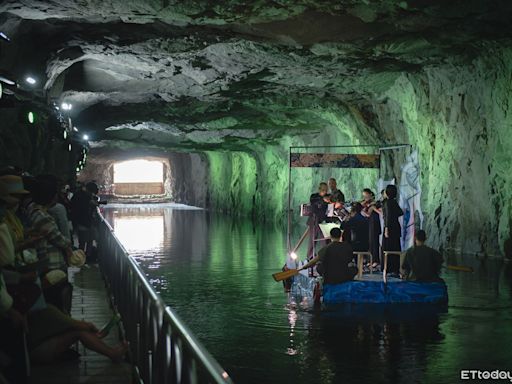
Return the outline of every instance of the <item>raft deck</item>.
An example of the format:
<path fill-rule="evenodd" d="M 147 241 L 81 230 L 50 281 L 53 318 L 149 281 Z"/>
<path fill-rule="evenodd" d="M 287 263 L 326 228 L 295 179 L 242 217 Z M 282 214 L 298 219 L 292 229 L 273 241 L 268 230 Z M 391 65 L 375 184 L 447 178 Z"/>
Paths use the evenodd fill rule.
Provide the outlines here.
<path fill-rule="evenodd" d="M 384 283 L 382 273 L 373 273 L 371 274 L 363 274 L 356 280 L 346 282 L 338 284 L 324 284 L 322 287 L 322 295 L 324 304 L 352 303 L 357 304 L 379 304 L 412 303 L 439 304 L 448 302 L 448 296 L 447 290 L 445 282 L 421 283 L 406 281 L 396 278 L 388 277 Z M 306 271 L 301 271 L 294 279 L 292 287 L 292 294 L 314 300 L 315 287 L 318 287 L 321 281 L 321 277 L 309 277 Z"/>

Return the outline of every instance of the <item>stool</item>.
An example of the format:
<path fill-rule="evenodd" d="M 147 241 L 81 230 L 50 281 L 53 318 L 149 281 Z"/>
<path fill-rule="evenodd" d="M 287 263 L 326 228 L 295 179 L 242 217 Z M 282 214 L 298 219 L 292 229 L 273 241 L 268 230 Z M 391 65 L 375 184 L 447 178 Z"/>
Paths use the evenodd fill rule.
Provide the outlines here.
<path fill-rule="evenodd" d="M 371 253 L 369 252 L 358 251 L 354 251 L 353 254 L 358 256 L 357 257 L 357 265 L 358 271 L 357 278 L 360 279 L 362 278 L 363 270 L 364 256 L 369 256 L 370 258 L 370 264 L 373 264 L 373 257 Z M 372 269 L 370 269 L 370 273 L 372 273 Z"/>
<path fill-rule="evenodd" d="M 388 255 L 397 255 L 400 257 L 399 266 L 399 270 L 401 273 L 402 269 L 402 265 L 405 258 L 405 256 L 406 252 L 398 251 L 384 251 L 383 253 L 384 255 L 383 280 L 385 284 L 387 281 L 386 274 L 387 276 L 387 269 Z"/>

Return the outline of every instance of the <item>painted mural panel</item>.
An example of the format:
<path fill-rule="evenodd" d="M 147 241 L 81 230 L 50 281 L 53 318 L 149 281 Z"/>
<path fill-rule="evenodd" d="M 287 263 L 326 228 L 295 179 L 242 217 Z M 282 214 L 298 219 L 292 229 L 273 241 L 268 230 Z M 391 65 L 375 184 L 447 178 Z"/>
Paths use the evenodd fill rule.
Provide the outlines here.
<path fill-rule="evenodd" d="M 342 154 L 320 153 L 291 153 L 290 162 L 290 167 L 305 167 L 320 168 L 324 167 L 329 168 L 380 168 L 380 155 L 370 154 Z"/>

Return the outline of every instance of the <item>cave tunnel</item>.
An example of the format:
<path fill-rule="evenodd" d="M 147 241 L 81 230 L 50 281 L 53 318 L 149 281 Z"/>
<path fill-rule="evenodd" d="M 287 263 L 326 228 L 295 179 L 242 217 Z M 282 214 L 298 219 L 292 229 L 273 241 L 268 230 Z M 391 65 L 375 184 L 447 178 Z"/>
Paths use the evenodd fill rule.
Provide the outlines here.
<path fill-rule="evenodd" d="M 75 248 L 83 248 L 88 266 L 76 272 L 74 301 L 100 303 L 104 298 L 92 297 L 87 282 L 103 280 L 115 304 L 100 311 L 119 314 L 132 348 L 132 361 L 114 369 L 102 362 L 114 382 L 129 382 L 122 367 L 137 366 L 139 382 L 166 382 L 157 366 L 148 367 L 148 349 L 158 361 L 173 361 L 160 343 L 151 348 L 133 339 L 142 325 L 163 336 L 179 317 L 210 358 L 199 352 L 187 337 L 171 345 L 183 350 L 200 382 L 272 383 L 277 382 L 394 382 L 448 383 L 496 371 L 499 376 L 511 360 L 512 279 L 512 2 L 504 0 L 378 0 L 182 1 L 178 0 L 42 1 L 0 1 L 0 229 L 9 228 L 18 261 L 0 265 L 1 272 L 25 263 L 22 254 L 41 255 L 53 245 L 30 224 L 46 188 L 55 188 L 58 204 L 41 207 L 60 228 L 66 272 Z M 318 253 L 333 226 L 340 226 L 354 251 L 360 235 L 347 224 L 358 211 L 358 202 L 363 203 L 361 217 L 378 224 L 366 226 L 364 255 L 355 256 L 356 280 L 381 278 L 383 286 L 419 277 L 405 269 L 406 250 L 416 251 L 419 230 L 426 233 L 426 245 L 439 252 L 444 261 L 432 269 L 446 282 L 448 303 L 441 314 L 430 307 L 416 310 L 344 308 L 316 315 L 305 308 L 317 299 L 327 306 L 327 291 L 313 287 L 314 266 L 285 281 L 286 295 L 270 275 L 284 268 L 293 270 Z M 26 353 L 34 353 L 33 369 L 3 365 L 3 361 L 21 361 L 0 343 L 0 382 L 43 382 L 48 373 L 36 361 L 51 354 L 30 350 Z M 398 227 L 385 227 L 391 211 L 381 192 L 389 185 L 397 186 Z M 333 188 L 328 199 L 312 197 L 333 177 L 343 198 Z M 85 361 L 82 348 L 64 354 Z M 21 200 L 14 217 L 8 201 Z M 375 194 L 375 211 L 370 206 L 367 189 Z M 331 215 L 320 229 L 310 223 Z M 70 374 L 77 383 L 85 380 L 78 371 Z M 6 306 L 7 294 L 0 284 L 0 296 Z M 465 369 L 487 369 L 476 374 Z M 393 290 L 385 288 L 386 301 Z M 384 251 L 401 252 L 385 256 Z"/>

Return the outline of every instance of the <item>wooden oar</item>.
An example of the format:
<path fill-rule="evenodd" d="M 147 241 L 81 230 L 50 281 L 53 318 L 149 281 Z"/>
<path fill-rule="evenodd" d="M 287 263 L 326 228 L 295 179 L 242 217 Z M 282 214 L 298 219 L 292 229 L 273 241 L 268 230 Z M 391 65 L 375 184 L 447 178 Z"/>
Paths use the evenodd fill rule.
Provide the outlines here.
<path fill-rule="evenodd" d="M 472 267 L 463 266 L 457 265 L 448 265 L 443 267 L 449 270 L 459 271 L 468 272 L 472 272 L 474 271 Z"/>
<path fill-rule="evenodd" d="M 272 275 L 275 281 L 278 282 L 284 280 L 285 280 L 298 274 L 300 272 L 296 269 L 291 269 L 281 272 L 275 273 Z"/>

